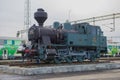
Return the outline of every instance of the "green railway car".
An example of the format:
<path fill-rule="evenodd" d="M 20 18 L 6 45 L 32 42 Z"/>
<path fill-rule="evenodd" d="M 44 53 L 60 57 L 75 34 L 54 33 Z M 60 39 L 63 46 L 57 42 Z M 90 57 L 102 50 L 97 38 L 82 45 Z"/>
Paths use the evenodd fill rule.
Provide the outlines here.
<path fill-rule="evenodd" d="M 116 56 L 120 55 L 120 45 L 112 44 L 108 44 L 108 54 L 113 55 L 111 56 Z"/>
<path fill-rule="evenodd" d="M 17 49 L 18 49 L 23 40 L 23 39 L 11 37 L 0 37 L 0 59 L 13 59 L 17 56 L 19 56 L 22 55 L 17 53 Z"/>

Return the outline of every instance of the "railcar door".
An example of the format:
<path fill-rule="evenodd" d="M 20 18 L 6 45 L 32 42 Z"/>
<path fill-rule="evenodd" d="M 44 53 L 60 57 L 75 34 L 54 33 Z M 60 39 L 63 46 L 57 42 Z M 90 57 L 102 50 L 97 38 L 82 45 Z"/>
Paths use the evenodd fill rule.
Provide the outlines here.
<path fill-rule="evenodd" d="M 5 48 L 5 50 L 3 50 L 2 59 L 8 59 L 8 52 Z"/>

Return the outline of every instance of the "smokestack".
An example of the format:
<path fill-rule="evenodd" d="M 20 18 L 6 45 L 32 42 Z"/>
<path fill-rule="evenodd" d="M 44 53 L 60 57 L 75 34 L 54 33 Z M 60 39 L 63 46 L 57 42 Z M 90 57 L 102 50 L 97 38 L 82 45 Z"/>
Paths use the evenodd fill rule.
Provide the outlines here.
<path fill-rule="evenodd" d="M 41 8 L 37 9 L 37 12 L 34 13 L 34 17 L 35 19 L 38 23 L 40 27 L 43 27 L 43 25 L 47 18 L 47 13 Z"/>

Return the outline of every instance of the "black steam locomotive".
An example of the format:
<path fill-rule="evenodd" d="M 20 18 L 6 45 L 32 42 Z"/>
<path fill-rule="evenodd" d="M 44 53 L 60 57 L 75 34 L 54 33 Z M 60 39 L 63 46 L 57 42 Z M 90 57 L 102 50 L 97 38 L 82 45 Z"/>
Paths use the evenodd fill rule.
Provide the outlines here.
<path fill-rule="evenodd" d="M 81 62 L 87 59 L 87 60 L 94 61 L 98 58 L 100 57 L 100 53 L 106 53 L 107 51 L 107 47 L 106 38 L 107 37 L 103 36 L 103 32 L 102 32 L 100 27 L 99 26 L 95 26 L 91 25 L 88 23 L 81 23 L 71 24 L 70 22 L 66 22 L 62 24 L 61 24 L 58 22 L 54 22 L 53 27 L 53 28 L 44 27 L 43 24 L 44 22 L 47 18 L 47 13 L 41 8 L 36 11 L 38 12 L 35 12 L 34 17 L 38 23 L 39 25 L 40 26 L 36 26 L 35 24 L 29 28 L 28 35 L 28 39 L 31 43 L 31 47 L 30 52 L 32 56 L 32 58 L 36 59 L 37 61 L 52 62 L 57 63 L 66 62 L 70 63 L 76 61 Z"/>

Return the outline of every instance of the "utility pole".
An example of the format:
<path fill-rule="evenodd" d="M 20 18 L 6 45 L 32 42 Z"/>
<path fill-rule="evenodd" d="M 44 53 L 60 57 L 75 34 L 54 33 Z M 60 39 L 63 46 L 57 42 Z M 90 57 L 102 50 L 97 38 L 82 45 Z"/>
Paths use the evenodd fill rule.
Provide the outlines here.
<path fill-rule="evenodd" d="M 113 14 L 113 31 L 115 31 L 115 14 Z"/>
<path fill-rule="evenodd" d="M 31 4 L 30 0 L 25 0 L 24 13 L 24 25 L 25 29 L 28 30 L 30 26 L 31 22 Z M 26 32 L 27 32 L 27 31 L 26 31 Z"/>
<path fill-rule="evenodd" d="M 31 24 L 31 1 L 29 0 L 25 0 L 24 7 L 24 29 L 23 30 L 19 30 L 17 33 L 16 37 L 19 37 L 20 34 L 22 39 L 23 38 L 23 34 L 26 33 L 25 36 L 26 34 L 26 38 L 27 40 L 28 30 Z"/>
<path fill-rule="evenodd" d="M 24 27 L 26 31 L 27 32 L 25 32 L 27 36 L 28 34 L 27 35 L 28 31 L 28 30 L 30 26 L 31 22 L 31 1 L 29 0 L 25 0 L 24 9 Z M 21 34 L 22 36 L 22 33 Z"/>

